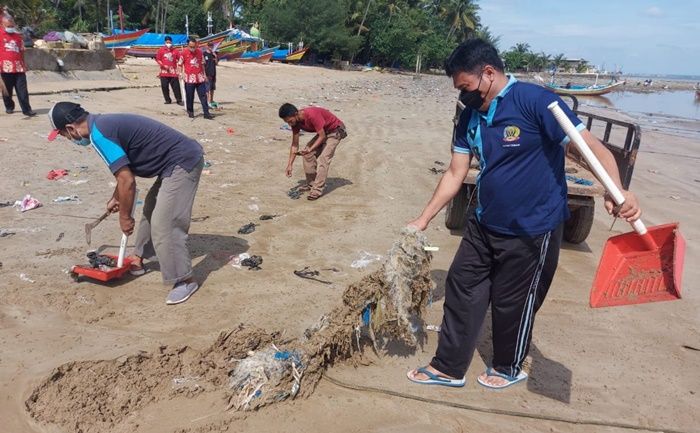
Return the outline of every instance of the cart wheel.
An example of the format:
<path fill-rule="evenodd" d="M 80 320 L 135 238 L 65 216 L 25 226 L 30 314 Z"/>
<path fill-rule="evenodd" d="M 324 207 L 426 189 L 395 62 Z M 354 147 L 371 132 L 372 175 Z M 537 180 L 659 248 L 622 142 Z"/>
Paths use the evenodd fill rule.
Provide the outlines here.
<path fill-rule="evenodd" d="M 466 184 L 463 184 L 456 196 L 446 205 L 445 226 L 451 230 L 455 230 L 462 229 L 466 224 L 469 213 L 473 211 L 473 203 L 470 203 L 475 186 Z"/>
<path fill-rule="evenodd" d="M 78 273 L 72 272 L 70 274 L 71 279 L 75 282 L 77 283 L 81 282 L 81 277 Z"/>
<path fill-rule="evenodd" d="M 591 230 L 594 217 L 595 203 L 593 198 L 589 197 L 586 201 L 590 201 L 590 205 L 583 205 L 571 210 L 570 218 L 565 222 L 564 231 L 564 239 L 568 242 L 575 244 L 578 244 L 586 240 Z"/>

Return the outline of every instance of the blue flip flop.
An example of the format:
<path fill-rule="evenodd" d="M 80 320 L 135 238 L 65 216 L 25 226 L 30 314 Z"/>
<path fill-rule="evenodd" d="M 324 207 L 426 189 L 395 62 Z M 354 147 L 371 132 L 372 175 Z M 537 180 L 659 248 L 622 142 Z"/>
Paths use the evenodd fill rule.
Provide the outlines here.
<path fill-rule="evenodd" d="M 482 381 L 481 376 L 477 377 L 478 383 L 487 388 L 492 389 L 503 389 L 515 384 L 523 381 L 528 378 L 528 374 L 522 371 L 516 376 L 511 376 L 501 373 L 490 367 L 485 372 L 487 376 L 494 376 L 502 378 L 508 381 L 506 384 L 499 386 L 495 386 Z"/>
<path fill-rule="evenodd" d="M 431 372 L 425 367 L 421 367 L 415 370 L 418 372 L 425 374 L 430 379 L 424 380 L 419 380 L 415 379 L 410 376 L 410 371 L 406 374 L 409 380 L 415 383 L 427 385 L 438 385 L 452 387 L 463 387 L 465 384 L 465 379 L 451 379 L 444 377 L 439 376 Z"/>

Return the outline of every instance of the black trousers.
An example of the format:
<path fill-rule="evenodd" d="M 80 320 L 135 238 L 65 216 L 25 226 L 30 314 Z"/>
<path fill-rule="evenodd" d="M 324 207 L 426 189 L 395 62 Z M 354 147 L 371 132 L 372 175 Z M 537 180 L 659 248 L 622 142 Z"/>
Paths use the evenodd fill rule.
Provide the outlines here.
<path fill-rule="evenodd" d="M 204 114 L 207 115 L 209 114 L 208 102 L 207 97 L 207 82 L 193 84 L 189 83 L 185 83 L 186 103 L 186 108 L 188 113 L 193 113 L 194 97 L 195 89 L 197 93 L 200 101 L 202 105 Z"/>
<path fill-rule="evenodd" d="M 465 233 L 447 276 L 443 320 L 436 354 L 431 363 L 433 367 L 445 374 L 458 378 L 464 377 L 471 361 L 489 304 L 491 304 L 493 336 L 493 368 L 499 372 L 511 376 L 516 376 L 520 373 L 523 361 L 528 354 L 535 314 L 543 303 L 557 267 L 563 229 L 563 224 L 553 231 L 534 237 L 502 235 L 489 230 L 477 221 L 476 214 L 471 214 Z"/>
<path fill-rule="evenodd" d="M 6 111 L 14 111 L 15 107 L 15 104 L 13 100 L 13 91 L 16 91 L 18 101 L 24 114 L 30 113 L 32 110 L 30 105 L 27 85 L 26 74 L 24 73 L 2 73 L 1 77 L 9 95 L 3 95 L 3 100 Z"/>
<path fill-rule="evenodd" d="M 170 97 L 169 90 L 169 85 L 171 89 L 172 87 L 173 94 L 177 103 L 182 103 L 182 98 L 180 86 L 179 79 L 178 77 L 160 77 L 161 85 L 162 92 L 166 103 L 171 103 L 172 101 Z"/>

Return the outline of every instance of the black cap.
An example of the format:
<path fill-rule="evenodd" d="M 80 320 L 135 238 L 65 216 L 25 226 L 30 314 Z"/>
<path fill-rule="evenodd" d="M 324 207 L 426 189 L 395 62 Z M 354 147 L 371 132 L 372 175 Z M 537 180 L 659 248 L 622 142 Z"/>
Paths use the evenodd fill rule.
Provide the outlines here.
<path fill-rule="evenodd" d="M 165 36 L 164 41 L 167 42 L 169 41 L 172 42 L 172 37 L 170 36 Z"/>
<path fill-rule="evenodd" d="M 57 136 L 61 130 L 65 129 L 66 125 L 70 124 L 75 122 L 88 113 L 78 104 L 70 102 L 57 102 L 51 109 L 48 114 L 52 130 L 49 134 L 48 139 L 49 141 L 53 141 Z"/>

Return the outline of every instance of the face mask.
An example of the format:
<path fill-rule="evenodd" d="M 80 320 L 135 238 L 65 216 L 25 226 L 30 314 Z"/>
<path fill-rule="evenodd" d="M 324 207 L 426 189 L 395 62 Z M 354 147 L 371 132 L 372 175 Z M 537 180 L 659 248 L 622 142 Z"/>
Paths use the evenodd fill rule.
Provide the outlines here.
<path fill-rule="evenodd" d="M 90 138 L 84 138 L 78 135 L 77 139 L 73 137 L 73 133 L 69 130 L 68 132 L 74 144 L 81 146 L 87 146 L 91 144 L 91 142 Z"/>
<path fill-rule="evenodd" d="M 466 108 L 477 109 L 481 107 L 484 103 L 484 99 L 481 95 L 479 88 L 483 77 L 483 73 L 480 78 L 479 83 L 476 89 L 472 91 L 462 91 L 460 94 L 459 100 L 464 104 Z"/>
<path fill-rule="evenodd" d="M 172 46 L 172 44 L 171 43 L 167 43 L 164 45 L 168 48 L 171 48 Z"/>
<path fill-rule="evenodd" d="M 14 27 L 9 27 L 5 28 L 5 30 L 7 33 L 18 33 L 16 28 Z"/>

